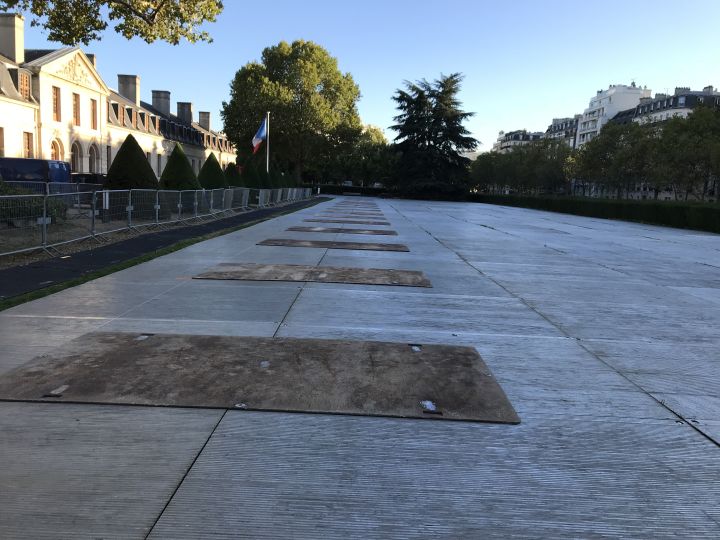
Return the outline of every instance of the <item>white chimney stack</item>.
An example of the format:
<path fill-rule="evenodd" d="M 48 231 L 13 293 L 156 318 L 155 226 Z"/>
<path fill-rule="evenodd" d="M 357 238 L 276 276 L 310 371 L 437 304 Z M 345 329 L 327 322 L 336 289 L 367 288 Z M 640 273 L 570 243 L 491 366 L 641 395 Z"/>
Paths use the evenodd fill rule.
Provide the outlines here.
<path fill-rule="evenodd" d="M 21 64 L 25 62 L 24 53 L 24 19 L 21 15 L 12 13 L 4 13 L 0 15 L 0 53 L 16 63 Z"/>

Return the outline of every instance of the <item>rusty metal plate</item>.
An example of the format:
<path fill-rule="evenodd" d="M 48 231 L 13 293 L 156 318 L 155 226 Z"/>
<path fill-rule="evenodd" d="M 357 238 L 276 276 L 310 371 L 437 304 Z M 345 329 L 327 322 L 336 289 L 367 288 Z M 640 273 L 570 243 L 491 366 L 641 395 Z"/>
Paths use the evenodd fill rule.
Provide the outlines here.
<path fill-rule="evenodd" d="M 257 245 L 270 246 L 295 247 L 358 250 L 388 251 L 409 252 L 409 248 L 402 244 L 380 243 L 356 242 L 341 242 L 331 241 L 270 238 L 257 243 Z"/>
<path fill-rule="evenodd" d="M 377 230 L 373 229 L 353 229 L 333 227 L 311 227 L 295 226 L 287 228 L 286 231 L 303 232 L 330 233 L 345 234 L 381 235 L 388 235 L 397 236 L 397 232 L 392 230 L 385 230 L 381 229 Z"/>
<path fill-rule="evenodd" d="M 333 216 L 346 215 L 357 216 L 380 217 L 384 217 L 384 214 L 381 212 L 368 212 L 346 211 L 324 211 L 318 215 L 328 215 Z"/>
<path fill-rule="evenodd" d="M 232 280 L 267 281 L 316 282 L 419 287 L 432 287 L 431 283 L 421 271 L 386 269 L 343 267 L 320 267 L 304 265 L 264 264 L 245 263 L 241 264 L 231 263 L 223 263 L 206 272 L 196 275 L 193 279 Z"/>
<path fill-rule="evenodd" d="M 475 349 L 470 347 L 284 338 L 257 338 L 189 335 L 109 333 L 87 333 L 53 352 L 6 374 L 0 382 L 0 398 L 16 400 L 121 404 L 331 413 L 510 423 L 519 423 L 519 418 L 503 391 Z"/>
<path fill-rule="evenodd" d="M 314 218 L 312 219 L 303 219 L 304 222 L 334 223 L 349 224 L 374 225 L 385 225 L 389 227 L 390 223 L 386 221 L 375 221 L 357 220 L 325 219 Z"/>

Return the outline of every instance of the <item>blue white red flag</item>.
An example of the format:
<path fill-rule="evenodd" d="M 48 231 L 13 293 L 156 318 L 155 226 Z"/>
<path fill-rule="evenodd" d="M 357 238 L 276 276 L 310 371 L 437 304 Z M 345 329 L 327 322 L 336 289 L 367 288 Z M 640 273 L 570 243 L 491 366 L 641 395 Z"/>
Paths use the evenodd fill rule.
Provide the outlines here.
<path fill-rule="evenodd" d="M 257 152 L 261 145 L 263 141 L 267 140 L 267 129 L 266 120 L 268 120 L 264 118 L 257 132 L 252 140 L 253 150 L 253 154 Z"/>

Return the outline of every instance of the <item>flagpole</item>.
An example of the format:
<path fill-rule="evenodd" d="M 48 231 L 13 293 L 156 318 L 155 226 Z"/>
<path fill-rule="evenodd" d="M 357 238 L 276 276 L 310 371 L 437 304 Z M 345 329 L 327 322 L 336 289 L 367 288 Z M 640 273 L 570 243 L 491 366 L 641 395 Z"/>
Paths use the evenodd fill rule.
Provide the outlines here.
<path fill-rule="evenodd" d="M 268 110 L 266 118 L 266 137 L 267 135 L 266 144 L 266 171 L 269 175 L 269 158 L 270 136 L 270 113 Z"/>

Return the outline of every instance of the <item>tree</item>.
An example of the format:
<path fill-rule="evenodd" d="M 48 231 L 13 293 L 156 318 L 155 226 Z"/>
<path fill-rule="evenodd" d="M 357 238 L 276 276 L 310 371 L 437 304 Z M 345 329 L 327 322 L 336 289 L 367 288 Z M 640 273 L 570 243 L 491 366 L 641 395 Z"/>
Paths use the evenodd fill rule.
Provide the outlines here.
<path fill-rule="evenodd" d="M 252 62 L 239 69 L 231 83 L 231 101 L 223 103 L 224 131 L 246 159 L 250 151 L 250 143 L 267 111 L 271 112 L 270 134 L 272 158 L 282 169 L 292 172 L 298 181 L 306 169 L 323 169 L 322 156 L 360 134 L 361 124 L 356 105 L 361 94 L 351 75 L 340 71 L 336 60 L 324 48 L 312 42 L 299 40 L 290 44 L 283 42 L 263 50 L 261 62 Z"/>
<path fill-rule="evenodd" d="M 406 185 L 425 184 L 464 186 L 468 179 L 468 171 L 470 160 L 463 156 L 461 152 L 474 150 L 478 143 L 462 124 L 475 113 L 463 112 L 458 97 L 462 75 L 457 73 L 448 76 L 442 76 L 431 83 L 423 79 L 415 83 L 405 81 L 405 89 L 398 89 L 393 97 L 400 112 L 394 119 L 397 123 L 391 127 L 398 133 L 395 139 L 397 148 L 400 152 L 399 171 L 399 182 Z"/>
<path fill-rule="evenodd" d="M 673 118 L 665 122 L 659 142 L 658 176 L 666 183 L 673 186 L 678 198 L 686 199 L 691 195 L 704 200 L 711 192 L 715 195 L 720 174 L 720 110 L 707 107 L 699 107 L 686 118 Z"/>
<path fill-rule="evenodd" d="M 108 171 L 105 185 L 107 189 L 158 189 L 158 180 L 144 152 L 132 135 L 128 135 L 118 151 Z"/>
<path fill-rule="evenodd" d="M 226 181 L 229 186 L 236 187 L 240 187 L 244 185 L 242 181 L 240 171 L 238 167 L 235 163 L 229 163 L 225 170 L 225 175 Z"/>
<path fill-rule="evenodd" d="M 15 11 L 30 13 L 33 26 L 41 26 L 48 31 L 48 39 L 68 45 L 87 44 L 93 40 L 99 40 L 103 31 L 108 27 L 108 21 L 117 21 L 113 29 L 128 39 L 138 37 L 149 43 L 160 40 L 176 45 L 183 39 L 190 42 L 203 41 L 212 41 L 207 32 L 198 29 L 204 22 L 214 22 L 223 9 L 222 1 L 218 0 L 0 0 L 0 12 Z"/>
<path fill-rule="evenodd" d="M 201 186 L 206 189 L 217 189 L 229 187 L 225 174 L 215 156 L 212 152 L 203 165 L 198 176 L 198 180 Z"/>
<path fill-rule="evenodd" d="M 182 147 L 178 142 L 176 144 L 161 175 L 160 182 L 162 189 L 177 190 L 193 190 L 200 189 L 201 187 Z"/>
<path fill-rule="evenodd" d="M 339 183 L 349 180 L 358 185 L 370 185 L 375 182 L 385 180 L 391 167 L 387 141 L 383 133 L 379 128 L 372 126 L 366 126 L 356 139 L 347 144 L 342 148 L 331 152 L 324 158 L 325 166 L 321 173 L 323 183 Z"/>

